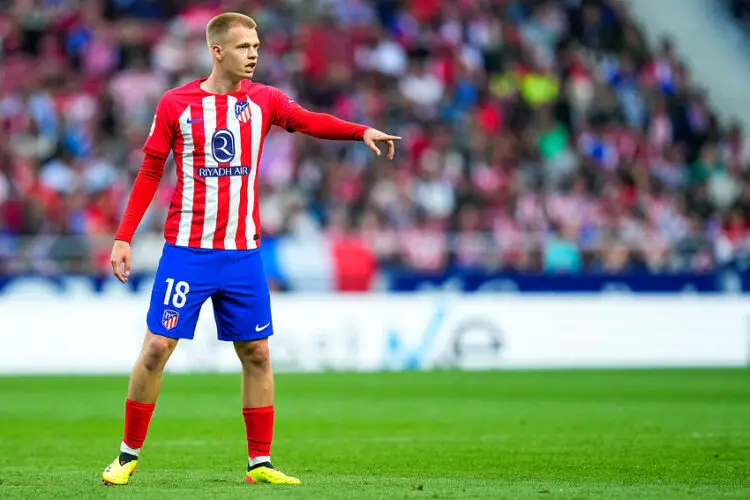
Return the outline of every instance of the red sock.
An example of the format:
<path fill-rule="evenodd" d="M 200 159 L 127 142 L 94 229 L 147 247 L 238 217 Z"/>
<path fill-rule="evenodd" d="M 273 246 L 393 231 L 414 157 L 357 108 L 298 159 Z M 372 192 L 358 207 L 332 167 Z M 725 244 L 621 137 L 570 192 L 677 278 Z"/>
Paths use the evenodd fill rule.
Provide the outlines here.
<path fill-rule="evenodd" d="M 274 406 L 269 406 L 254 408 L 243 408 L 243 414 L 246 426 L 246 434 L 248 445 L 248 457 L 253 458 L 260 456 L 270 456 L 270 451 L 273 433 L 274 417 Z"/>
<path fill-rule="evenodd" d="M 147 433 L 149 424 L 155 407 L 155 403 L 139 403 L 126 398 L 125 411 L 124 442 L 129 448 L 139 449 L 143 446 Z"/>

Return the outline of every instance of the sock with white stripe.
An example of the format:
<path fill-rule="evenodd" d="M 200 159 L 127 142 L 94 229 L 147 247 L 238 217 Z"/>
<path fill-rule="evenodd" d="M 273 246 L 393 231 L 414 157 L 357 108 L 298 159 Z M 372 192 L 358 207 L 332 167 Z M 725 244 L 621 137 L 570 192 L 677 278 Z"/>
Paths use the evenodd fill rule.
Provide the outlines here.
<path fill-rule="evenodd" d="M 256 457 L 248 457 L 248 462 L 249 468 L 252 468 L 258 465 L 265 463 L 270 463 L 270 456 L 258 456 Z"/>
<path fill-rule="evenodd" d="M 129 462 L 133 460 L 137 460 L 141 451 L 141 448 L 136 449 L 128 446 L 123 442 L 121 443 L 119 460 L 121 464 Z"/>

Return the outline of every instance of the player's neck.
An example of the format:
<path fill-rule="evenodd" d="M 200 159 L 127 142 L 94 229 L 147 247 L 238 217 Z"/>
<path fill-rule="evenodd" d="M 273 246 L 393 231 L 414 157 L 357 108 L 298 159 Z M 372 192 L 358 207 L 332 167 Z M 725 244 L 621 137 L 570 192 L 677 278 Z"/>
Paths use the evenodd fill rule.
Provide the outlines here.
<path fill-rule="evenodd" d="M 228 79 L 216 74 L 216 72 L 212 72 L 207 79 L 200 84 L 201 89 L 209 93 L 216 94 L 228 94 L 240 91 L 242 80 L 238 80 L 236 81 Z"/>

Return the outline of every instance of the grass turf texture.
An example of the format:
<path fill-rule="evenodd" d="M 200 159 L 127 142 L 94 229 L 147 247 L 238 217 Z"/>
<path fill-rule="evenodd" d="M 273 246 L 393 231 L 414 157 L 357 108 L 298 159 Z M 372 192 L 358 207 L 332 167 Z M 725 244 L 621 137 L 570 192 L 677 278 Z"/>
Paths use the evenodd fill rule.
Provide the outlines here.
<path fill-rule="evenodd" d="M 444 372 L 420 373 L 277 375 L 277 422 L 273 453 L 278 467 L 304 480 L 300 488 L 243 484 L 246 446 L 239 402 L 238 375 L 167 375 L 138 470 L 127 487 L 104 487 L 100 478 L 101 471 L 115 457 L 121 434 L 125 377 L 0 377 L 0 498 L 192 498 L 314 498 L 318 499 L 423 498 L 750 498 L 750 370 L 669 370 L 655 371 Z"/>

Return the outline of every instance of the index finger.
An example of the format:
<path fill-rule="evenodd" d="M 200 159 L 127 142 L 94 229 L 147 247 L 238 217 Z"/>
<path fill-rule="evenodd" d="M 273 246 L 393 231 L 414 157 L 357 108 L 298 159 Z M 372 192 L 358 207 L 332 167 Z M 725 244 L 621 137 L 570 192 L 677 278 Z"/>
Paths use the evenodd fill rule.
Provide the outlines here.
<path fill-rule="evenodd" d="M 401 140 L 401 137 L 399 136 L 395 136 L 384 134 L 383 136 L 378 139 L 378 140 L 385 141 L 397 141 Z"/>

